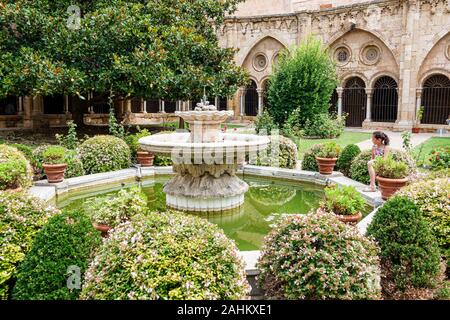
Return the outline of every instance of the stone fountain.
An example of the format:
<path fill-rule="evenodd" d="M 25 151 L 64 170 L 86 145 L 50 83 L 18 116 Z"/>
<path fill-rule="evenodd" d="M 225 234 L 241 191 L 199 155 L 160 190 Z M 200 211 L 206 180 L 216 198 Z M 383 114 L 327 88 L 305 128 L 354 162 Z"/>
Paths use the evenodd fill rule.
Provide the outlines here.
<path fill-rule="evenodd" d="M 197 212 L 220 212 L 236 208 L 242 205 L 244 201 L 244 195 L 249 186 L 236 175 L 238 168 L 245 160 L 246 155 L 266 149 L 270 141 L 267 137 L 257 135 L 225 133 L 221 131 L 221 124 L 235 113 L 231 111 L 218 111 L 214 105 L 210 105 L 205 96 L 193 111 L 176 112 L 189 126 L 190 132 L 179 132 L 168 134 L 162 134 L 141 138 L 139 141 L 141 148 L 147 151 L 159 154 L 170 155 L 173 162 L 173 170 L 176 175 L 164 185 L 167 206 L 177 210 Z"/>

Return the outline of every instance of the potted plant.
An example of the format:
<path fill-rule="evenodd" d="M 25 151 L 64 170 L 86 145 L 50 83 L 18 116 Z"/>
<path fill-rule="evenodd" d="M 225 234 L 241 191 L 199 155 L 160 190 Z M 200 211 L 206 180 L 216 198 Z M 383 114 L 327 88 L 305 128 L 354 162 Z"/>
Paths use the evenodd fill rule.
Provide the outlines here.
<path fill-rule="evenodd" d="M 320 206 L 320 210 L 334 213 L 340 221 L 350 224 L 355 224 L 361 220 L 362 216 L 362 210 L 364 210 L 365 204 L 364 200 L 354 187 L 350 186 L 334 186 L 325 188 L 325 197 Z"/>
<path fill-rule="evenodd" d="M 44 151 L 43 156 L 43 169 L 47 177 L 48 183 L 59 183 L 64 180 L 64 176 L 67 166 L 65 159 L 65 155 L 67 151 L 64 147 L 58 146 L 51 146 Z"/>
<path fill-rule="evenodd" d="M 326 175 L 330 175 L 333 171 L 339 156 L 341 152 L 341 147 L 334 142 L 330 142 L 323 145 L 323 146 L 316 156 L 316 161 L 319 167 L 320 174 Z"/>
<path fill-rule="evenodd" d="M 419 126 L 423 116 L 424 112 L 424 107 L 420 107 L 418 111 L 417 110 L 416 118 L 413 124 L 412 132 L 416 134 L 420 133 L 420 128 Z"/>
<path fill-rule="evenodd" d="M 137 160 L 141 167 L 149 167 L 153 166 L 153 162 L 155 157 L 153 153 L 139 149 L 137 152 Z"/>
<path fill-rule="evenodd" d="M 406 162 L 400 161 L 395 161 L 391 154 L 385 158 L 381 157 L 376 158 L 374 165 L 374 169 L 377 175 L 377 179 L 380 191 L 382 195 L 382 199 L 386 200 L 392 196 L 396 192 L 403 187 L 408 183 L 408 177 L 410 170 Z"/>

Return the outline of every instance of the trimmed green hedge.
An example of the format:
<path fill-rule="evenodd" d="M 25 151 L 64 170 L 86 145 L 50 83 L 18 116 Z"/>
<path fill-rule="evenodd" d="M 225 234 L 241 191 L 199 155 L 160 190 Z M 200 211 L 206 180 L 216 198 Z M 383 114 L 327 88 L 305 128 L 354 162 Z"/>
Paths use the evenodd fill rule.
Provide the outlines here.
<path fill-rule="evenodd" d="M 0 148 L 0 190 L 15 189 L 20 187 L 25 188 L 31 186 L 32 182 L 32 169 L 30 164 L 22 152 L 15 148 L 1 143 Z"/>
<path fill-rule="evenodd" d="M 118 170 L 130 167 L 131 163 L 131 152 L 129 147 L 122 139 L 112 136 L 100 135 L 88 139 L 81 144 L 79 148 L 79 154 L 85 170 L 88 174 L 91 174 Z"/>
<path fill-rule="evenodd" d="M 352 162 L 361 152 L 360 148 L 357 145 L 351 144 L 345 147 L 342 152 L 336 164 L 336 170 L 339 171 L 348 177 L 350 174 L 350 170 Z"/>

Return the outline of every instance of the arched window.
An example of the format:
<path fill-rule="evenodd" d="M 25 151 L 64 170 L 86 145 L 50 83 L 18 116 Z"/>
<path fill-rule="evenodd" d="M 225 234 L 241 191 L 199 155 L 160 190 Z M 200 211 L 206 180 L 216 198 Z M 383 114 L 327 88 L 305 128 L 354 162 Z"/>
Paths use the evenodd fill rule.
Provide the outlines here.
<path fill-rule="evenodd" d="M 15 96 L 9 96 L 3 99 L 0 99 L 0 115 L 14 115 L 18 113 L 18 98 Z"/>
<path fill-rule="evenodd" d="M 428 124 L 444 124 L 450 113 L 450 79 L 443 75 L 433 75 L 426 80 L 423 86 L 422 97 L 422 105 L 424 108 L 424 114 L 421 123 Z"/>
<path fill-rule="evenodd" d="M 64 95 L 60 94 L 55 94 L 57 95 L 48 96 L 44 96 L 43 99 L 43 106 L 44 114 L 63 114 L 64 112 Z"/>
<path fill-rule="evenodd" d="M 398 104 L 398 86 L 396 81 L 392 78 L 388 76 L 383 76 L 375 82 L 373 94 L 372 99 L 372 108 L 371 113 L 372 121 L 377 122 L 395 122 L 397 118 Z"/>
<path fill-rule="evenodd" d="M 256 116 L 258 112 L 258 98 L 257 87 L 256 82 L 252 80 L 250 85 L 246 88 L 245 101 L 245 115 L 248 116 Z"/>
<path fill-rule="evenodd" d="M 348 80 L 345 85 L 343 92 L 343 96 L 342 100 L 343 106 L 343 112 L 348 114 L 346 121 L 346 125 L 350 127 L 361 127 L 366 115 L 367 97 L 365 89 L 365 82 L 361 78 L 357 77 L 353 77 Z"/>

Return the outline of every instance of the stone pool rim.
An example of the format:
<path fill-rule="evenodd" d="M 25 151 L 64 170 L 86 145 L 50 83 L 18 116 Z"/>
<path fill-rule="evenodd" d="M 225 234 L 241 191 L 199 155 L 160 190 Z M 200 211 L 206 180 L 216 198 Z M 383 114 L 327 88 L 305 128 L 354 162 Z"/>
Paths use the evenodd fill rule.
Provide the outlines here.
<path fill-rule="evenodd" d="M 73 191 L 87 190 L 101 186 L 107 186 L 113 183 L 135 182 L 143 179 L 160 175 L 173 175 L 172 167 L 154 167 L 142 168 L 138 166 L 122 170 L 88 175 L 67 179 L 60 183 L 51 184 L 44 180 L 37 181 L 27 192 L 47 202 L 54 201 L 57 197 Z M 339 172 L 335 172 L 331 175 L 322 175 L 318 172 L 314 172 L 294 169 L 286 169 L 270 167 L 262 167 L 251 165 L 243 165 L 237 174 L 258 177 L 291 181 L 307 182 L 322 186 L 333 184 L 349 186 L 354 186 L 368 204 L 375 209 L 356 225 L 361 235 L 365 235 L 367 227 L 370 223 L 379 207 L 384 203 L 379 192 L 371 193 L 362 192 L 364 185 L 344 176 Z M 260 255 L 260 251 L 238 251 L 245 262 L 247 275 L 252 276 L 259 274 L 259 270 L 256 267 L 256 263 Z"/>

